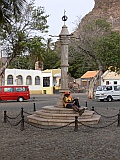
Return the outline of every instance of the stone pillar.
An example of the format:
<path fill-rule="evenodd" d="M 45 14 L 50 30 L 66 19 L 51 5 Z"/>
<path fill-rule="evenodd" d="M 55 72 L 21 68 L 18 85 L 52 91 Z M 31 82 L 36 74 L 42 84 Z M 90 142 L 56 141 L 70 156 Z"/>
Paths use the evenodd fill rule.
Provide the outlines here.
<path fill-rule="evenodd" d="M 69 33 L 66 25 L 64 24 L 62 28 L 61 32 L 59 36 L 61 45 L 61 88 L 59 92 L 60 92 L 60 97 L 57 104 L 58 107 L 63 107 L 63 99 L 64 93 L 65 91 L 69 91 L 68 84 L 68 66 L 69 68 L 68 59 L 68 46 L 70 34 Z"/>

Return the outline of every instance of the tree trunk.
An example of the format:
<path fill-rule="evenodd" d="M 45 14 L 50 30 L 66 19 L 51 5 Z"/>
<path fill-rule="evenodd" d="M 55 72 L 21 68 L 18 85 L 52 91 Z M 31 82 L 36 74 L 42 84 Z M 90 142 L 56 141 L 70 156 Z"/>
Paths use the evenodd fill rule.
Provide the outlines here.
<path fill-rule="evenodd" d="M 102 67 L 101 65 L 99 68 L 99 70 L 98 74 L 94 77 L 92 79 L 90 82 L 88 92 L 88 98 L 90 99 L 94 99 L 94 88 L 97 81 L 98 83 L 98 80 L 101 80 L 101 75 L 103 74 Z"/>
<path fill-rule="evenodd" d="M 88 97 L 89 99 L 93 99 L 94 97 L 94 88 L 95 82 L 95 78 L 93 78 L 90 82 L 88 92 Z"/>
<path fill-rule="evenodd" d="M 5 70 L 13 59 L 15 57 L 11 57 L 9 58 L 8 58 L 4 65 L 4 67 L 3 65 L 0 69 L 0 76 L 4 75 Z"/>

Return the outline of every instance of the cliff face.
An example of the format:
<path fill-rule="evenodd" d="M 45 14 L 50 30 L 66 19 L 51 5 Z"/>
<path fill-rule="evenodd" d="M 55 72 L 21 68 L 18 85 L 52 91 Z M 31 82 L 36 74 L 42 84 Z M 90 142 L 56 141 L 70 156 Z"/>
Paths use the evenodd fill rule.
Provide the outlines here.
<path fill-rule="evenodd" d="M 82 30 L 82 26 L 88 22 L 96 19 L 103 18 L 107 20 L 107 21 L 111 23 L 113 30 L 118 31 L 120 32 L 120 0 L 95 0 L 95 5 L 92 11 L 89 13 L 81 20 L 80 27 Z"/>
<path fill-rule="evenodd" d="M 95 2 L 95 8 L 100 8 L 98 9 L 103 8 L 105 7 L 106 9 L 106 7 L 111 8 L 114 6 L 118 5 L 120 1 L 120 0 L 94 0 Z"/>
<path fill-rule="evenodd" d="M 107 19 L 108 22 L 110 22 L 113 28 L 113 30 L 116 30 L 120 32 L 120 0 L 95 0 L 95 6 L 92 12 L 100 17 L 102 17 L 106 19 Z"/>

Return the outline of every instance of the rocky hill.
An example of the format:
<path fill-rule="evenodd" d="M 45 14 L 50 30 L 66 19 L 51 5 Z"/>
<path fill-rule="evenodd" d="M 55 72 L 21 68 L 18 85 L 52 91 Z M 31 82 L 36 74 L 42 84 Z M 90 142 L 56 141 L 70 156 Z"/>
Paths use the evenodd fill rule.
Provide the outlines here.
<path fill-rule="evenodd" d="M 110 22 L 113 29 L 113 30 L 118 31 L 120 32 L 120 0 L 95 0 L 95 4 L 93 10 L 86 15 L 81 21 L 79 28 L 80 29 L 79 32 L 78 30 L 79 34 L 81 29 L 82 31 L 82 27 L 90 21 L 97 19 L 102 18 L 106 19 L 109 23 Z M 76 30 L 75 34 L 77 34 L 77 32 Z"/>

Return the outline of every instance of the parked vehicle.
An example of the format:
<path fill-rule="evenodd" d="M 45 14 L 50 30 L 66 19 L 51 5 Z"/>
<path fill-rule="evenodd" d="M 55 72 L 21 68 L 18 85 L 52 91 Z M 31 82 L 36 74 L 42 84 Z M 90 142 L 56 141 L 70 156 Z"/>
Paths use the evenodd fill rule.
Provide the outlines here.
<path fill-rule="evenodd" d="M 20 102 L 22 102 L 22 101 L 30 99 L 30 95 L 29 88 L 28 86 L 0 86 L 0 101 L 12 100 L 16 100 Z"/>
<path fill-rule="evenodd" d="M 120 85 L 106 85 L 104 86 L 98 86 L 95 94 L 95 99 L 100 99 L 98 100 L 102 101 L 106 100 L 110 102 L 111 101 L 116 100 L 120 100 Z"/>

